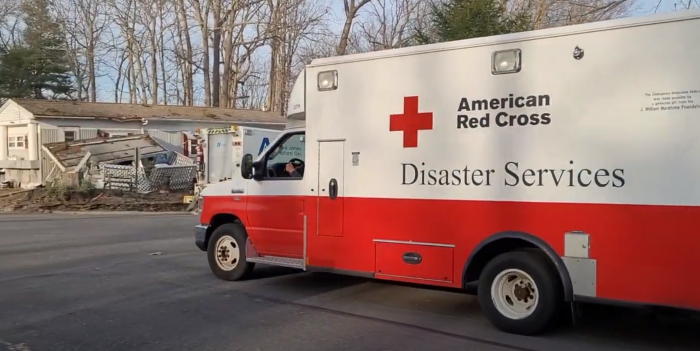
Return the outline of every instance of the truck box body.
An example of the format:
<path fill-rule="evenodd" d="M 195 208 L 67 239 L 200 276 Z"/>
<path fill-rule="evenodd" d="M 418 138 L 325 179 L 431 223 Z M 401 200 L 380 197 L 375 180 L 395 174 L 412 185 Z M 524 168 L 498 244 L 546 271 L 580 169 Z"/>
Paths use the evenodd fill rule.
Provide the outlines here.
<path fill-rule="evenodd" d="M 231 127 L 202 129 L 200 134 L 204 142 L 204 161 L 205 165 L 204 172 L 205 181 L 208 185 L 240 176 L 240 162 L 243 155 L 249 153 L 256 155 L 260 153 L 280 134 L 281 130 L 268 129 L 240 126 L 233 126 Z"/>
<path fill-rule="evenodd" d="M 697 225 L 700 220 L 700 84 L 699 10 L 645 18 L 634 18 L 317 60 L 310 63 L 295 85 L 288 112 L 294 127 L 284 133 L 305 133 L 305 165 L 303 179 L 280 182 L 248 179 L 234 186 L 245 188 L 245 204 L 230 199 L 230 185 L 208 190 L 201 221 L 206 224 L 225 209 L 239 217 L 257 254 L 305 260 L 303 267 L 408 282 L 461 288 L 467 280 L 477 280 L 495 241 L 513 243 L 521 241 L 544 250 L 559 272 L 568 300 L 615 300 L 700 310 L 700 295 L 686 285 L 697 264 Z M 515 73 L 494 74 L 494 52 L 520 49 L 520 68 Z M 330 71 L 337 73 L 337 88 L 320 92 L 317 77 Z"/>
<path fill-rule="evenodd" d="M 306 140 L 338 139 L 341 146 L 330 146 L 329 165 L 306 164 L 306 187 L 297 195 L 315 197 L 308 189 L 324 186 L 327 180 L 314 177 L 327 171 L 340 179 L 342 204 L 320 196 L 317 219 L 314 200 L 307 202 L 311 234 L 308 238 L 308 265 L 378 273 L 384 266 L 387 275 L 444 281 L 448 285 L 460 286 L 464 264 L 474 248 L 488 236 L 509 230 L 536 234 L 564 256 L 564 232 L 579 230 L 591 234 L 590 255 L 597 259 L 596 297 L 700 308 L 700 297 L 684 286 L 695 265 L 697 226 L 700 216 L 700 80 L 700 46 L 694 44 L 700 29 L 700 19 L 692 16 L 686 20 L 609 29 L 602 24 L 579 34 L 576 27 L 551 29 L 534 38 L 526 33 L 504 36 L 490 44 L 484 39 L 438 45 L 422 53 L 413 48 L 363 55 L 344 62 L 342 57 L 316 61 L 308 68 L 305 76 L 313 82 L 319 71 L 338 70 L 338 90 L 318 92 L 316 84 L 306 84 Z M 414 271 L 414 266 L 388 263 L 380 253 L 389 245 L 375 239 L 435 243 L 455 246 L 435 248 L 435 255 L 455 257 L 439 266 L 440 279 Z M 390 131 L 391 117 L 417 107 L 432 123 L 431 129 L 418 131 L 417 147 L 404 147 L 408 132 Z M 491 67 L 492 52 L 516 48 L 522 51 L 522 70 L 516 74 L 492 75 Z M 307 148 L 307 160 L 325 159 L 324 148 L 333 142 Z M 584 57 L 578 60 L 573 57 L 576 46 L 584 50 Z M 314 223 L 327 227 L 334 235 L 326 236 Z M 353 153 L 359 153 L 357 166 L 352 163 Z M 517 108 L 524 100 L 529 106 Z"/>

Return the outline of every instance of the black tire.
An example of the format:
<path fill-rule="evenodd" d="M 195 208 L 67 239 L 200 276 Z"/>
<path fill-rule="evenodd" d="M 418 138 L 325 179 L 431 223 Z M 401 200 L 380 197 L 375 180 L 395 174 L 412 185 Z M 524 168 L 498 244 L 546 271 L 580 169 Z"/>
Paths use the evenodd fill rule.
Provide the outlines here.
<path fill-rule="evenodd" d="M 247 262 L 245 248 L 247 238 L 247 234 L 244 228 L 238 224 L 231 223 L 224 224 L 216 228 L 209 239 L 207 250 L 208 261 L 210 268 L 216 277 L 222 280 L 229 281 L 235 281 L 244 279 L 248 277 L 254 268 L 255 264 L 251 262 Z M 239 250 L 239 258 L 234 268 L 229 270 L 222 268 L 217 261 L 217 245 L 219 241 L 227 237 L 233 239 Z"/>
<path fill-rule="evenodd" d="M 542 252 L 515 251 L 500 255 L 491 260 L 485 267 L 480 276 L 478 287 L 478 299 L 483 312 L 489 321 L 498 329 L 505 332 L 522 335 L 536 335 L 547 331 L 562 313 L 563 299 L 562 285 L 557 272 L 550 263 L 548 257 Z M 534 311 L 527 317 L 520 319 L 512 319 L 504 315 L 497 309 L 491 291 L 492 285 L 500 273 L 510 269 L 518 269 L 529 275 L 534 282 L 538 295 L 538 301 Z"/>

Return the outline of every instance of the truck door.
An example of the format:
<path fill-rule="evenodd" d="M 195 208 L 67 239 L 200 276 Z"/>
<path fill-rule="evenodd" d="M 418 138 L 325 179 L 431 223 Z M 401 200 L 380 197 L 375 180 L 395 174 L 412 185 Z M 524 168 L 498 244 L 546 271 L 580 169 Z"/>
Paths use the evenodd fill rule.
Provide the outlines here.
<path fill-rule="evenodd" d="M 285 135 L 264 157 L 265 162 L 266 174 L 263 180 L 248 183 L 247 213 L 249 234 L 256 249 L 260 254 L 296 258 L 303 258 L 303 242 L 305 206 L 304 201 L 305 186 L 303 181 L 305 165 L 305 139 L 303 131 Z M 291 176 L 285 169 L 286 165 L 291 162 L 297 168 L 297 172 Z"/>
<path fill-rule="evenodd" d="M 319 153 L 318 202 L 318 236 L 343 237 L 344 214 L 344 141 L 319 141 Z"/>

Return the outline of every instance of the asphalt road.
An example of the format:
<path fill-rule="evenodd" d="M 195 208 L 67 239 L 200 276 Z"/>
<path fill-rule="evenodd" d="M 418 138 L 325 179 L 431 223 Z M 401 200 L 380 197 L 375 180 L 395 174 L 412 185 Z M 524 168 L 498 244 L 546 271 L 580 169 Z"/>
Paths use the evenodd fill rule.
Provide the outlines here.
<path fill-rule="evenodd" d="M 254 279 L 243 282 L 230 283 L 217 280 L 210 272 L 204 254 L 193 245 L 192 228 L 198 219 L 190 215 L 75 215 L 51 214 L 32 216 L 0 215 L 0 351 L 75 350 L 112 350 L 319 351 L 400 350 L 521 351 L 700 350 L 698 317 L 607 307 L 584 307 L 585 319 L 576 327 L 565 326 L 555 333 L 539 338 L 513 336 L 495 331 L 484 319 L 475 298 L 467 295 L 343 276 L 303 273 L 277 267 L 258 267 Z M 641 287 L 654 282 L 639 282 Z"/>

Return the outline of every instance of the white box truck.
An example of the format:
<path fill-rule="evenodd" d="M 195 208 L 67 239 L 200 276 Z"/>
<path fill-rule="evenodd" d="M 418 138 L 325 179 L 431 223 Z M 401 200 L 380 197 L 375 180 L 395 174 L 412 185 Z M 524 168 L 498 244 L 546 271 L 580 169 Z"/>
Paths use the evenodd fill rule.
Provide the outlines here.
<path fill-rule="evenodd" d="M 454 288 L 478 283 L 478 296 L 483 312 L 494 325 L 505 331 L 531 335 L 546 330 L 568 308 L 564 302 L 631 303 L 700 310 L 700 296 L 692 279 L 698 266 L 698 224 L 700 220 L 700 63 L 700 11 L 694 10 L 641 18 L 632 18 L 498 36 L 313 60 L 298 77 L 289 102 L 289 128 L 259 156 L 254 152 L 243 156 L 242 179 L 220 183 L 204 190 L 200 223 L 195 230 L 195 244 L 207 253 L 211 271 L 222 280 L 237 280 L 246 277 L 257 263 Z"/>
<path fill-rule="evenodd" d="M 279 136 L 281 130 L 259 128 L 234 125 L 230 127 L 201 129 L 197 134 L 201 139 L 204 164 L 204 184 L 211 184 L 240 177 L 240 166 L 243 155 L 248 154 L 258 155 Z"/>

